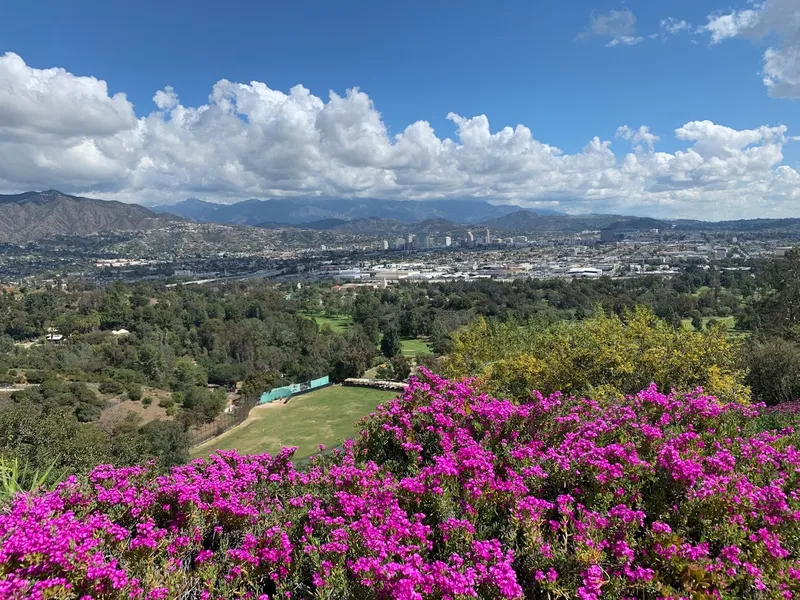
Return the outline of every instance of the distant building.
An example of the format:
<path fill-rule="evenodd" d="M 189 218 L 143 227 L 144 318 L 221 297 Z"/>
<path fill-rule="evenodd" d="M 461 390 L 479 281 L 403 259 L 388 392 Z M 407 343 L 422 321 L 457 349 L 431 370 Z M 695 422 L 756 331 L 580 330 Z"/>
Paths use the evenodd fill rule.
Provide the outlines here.
<path fill-rule="evenodd" d="M 420 239 L 420 243 L 419 247 L 423 249 L 426 249 L 430 248 L 430 237 L 427 235 L 422 235 Z"/>
<path fill-rule="evenodd" d="M 405 239 L 402 237 L 397 237 L 395 241 L 395 247 L 397 250 L 401 250 L 405 249 Z"/>
<path fill-rule="evenodd" d="M 46 337 L 47 342 L 56 345 L 58 345 L 62 343 L 64 339 L 63 335 L 59 333 L 48 333 Z"/>
<path fill-rule="evenodd" d="M 567 274 L 571 277 L 576 279 L 591 278 L 597 278 L 601 277 L 603 273 L 601 269 L 590 267 L 574 267 L 569 270 Z"/>
<path fill-rule="evenodd" d="M 488 227 L 484 229 L 483 242 L 485 246 L 491 245 L 491 237 L 490 232 Z"/>
<path fill-rule="evenodd" d="M 389 248 L 389 241 L 387 240 L 383 240 L 382 245 L 383 250 L 388 250 Z"/>
<path fill-rule="evenodd" d="M 445 247 L 450 247 L 452 244 L 452 240 L 450 235 L 446 236 L 445 235 L 444 242 Z"/>
<path fill-rule="evenodd" d="M 611 229 L 603 229 L 600 233 L 600 243 L 615 243 L 621 241 L 624 237 Z"/>
<path fill-rule="evenodd" d="M 473 233 L 470 231 L 469 230 L 466 234 L 466 241 L 470 244 L 472 244 L 475 240 Z"/>

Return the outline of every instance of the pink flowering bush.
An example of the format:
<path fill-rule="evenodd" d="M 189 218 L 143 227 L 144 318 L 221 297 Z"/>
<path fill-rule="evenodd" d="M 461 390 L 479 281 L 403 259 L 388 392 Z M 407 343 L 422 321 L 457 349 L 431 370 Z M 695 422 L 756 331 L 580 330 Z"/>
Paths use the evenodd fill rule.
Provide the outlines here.
<path fill-rule="evenodd" d="M 800 598 L 800 452 L 793 429 L 748 435 L 742 433 L 759 409 L 725 404 L 702 393 L 663 395 L 653 387 L 614 403 L 536 394 L 522 404 L 477 394 L 468 383 L 454 383 L 424 372 L 403 394 L 364 419 L 361 436 L 335 452 L 316 459 L 302 472 L 292 467 L 290 449 L 275 457 L 224 452 L 157 476 L 152 466 L 126 468 L 98 467 L 84 480 L 70 480 L 53 492 L 17 497 L 0 515 L 0 598 L 139 598 L 365 599 L 568 598 Z"/>

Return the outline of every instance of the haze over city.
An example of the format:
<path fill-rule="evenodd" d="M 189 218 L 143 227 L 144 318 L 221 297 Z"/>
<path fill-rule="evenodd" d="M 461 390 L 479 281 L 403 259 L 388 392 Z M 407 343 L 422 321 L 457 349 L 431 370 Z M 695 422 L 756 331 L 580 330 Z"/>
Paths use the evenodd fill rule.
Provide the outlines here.
<path fill-rule="evenodd" d="M 149 205 L 174 203 L 189 197 L 226 204 L 250 198 L 478 199 L 571 213 L 607 213 L 708 219 L 799 216 L 800 208 L 797 138 L 800 133 L 800 10 L 795 0 L 752 2 L 580 2 L 566 9 L 560 2 L 451 3 L 410 2 L 396 7 L 356 1 L 343 6 L 313 2 L 297 6 L 230 4 L 223 9 L 208 2 L 139 3 L 122 7 L 85 2 L 31 2 L 6 8 L 0 28 L 0 193 L 56 188 L 67 193 Z"/>

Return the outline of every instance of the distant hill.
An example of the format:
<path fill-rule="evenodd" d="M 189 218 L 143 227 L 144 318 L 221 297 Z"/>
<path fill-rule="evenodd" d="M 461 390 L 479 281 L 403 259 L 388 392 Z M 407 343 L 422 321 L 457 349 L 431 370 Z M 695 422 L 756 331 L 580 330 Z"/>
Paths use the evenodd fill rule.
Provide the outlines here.
<path fill-rule="evenodd" d="M 29 192 L 13 195 L 0 195 L 0 242 L 20 242 L 57 236 L 87 235 L 120 231 L 137 231 L 153 229 L 181 220 L 178 216 L 167 214 L 158 214 L 140 205 L 73 196 L 54 190 L 40 192 Z"/>
<path fill-rule="evenodd" d="M 366 199 L 296 199 L 248 200 L 228 205 L 215 204 L 192 199 L 173 204 L 154 207 L 155 212 L 169 212 L 194 220 L 227 224 L 260 225 L 264 223 L 281 223 L 297 225 L 335 219 L 346 221 L 368 218 L 392 219 L 404 223 L 414 223 L 434 219 L 441 219 L 466 224 L 477 223 L 506 215 L 520 209 L 514 205 L 495 205 L 479 200 L 443 200 L 409 201 Z M 538 214 L 561 214 L 554 211 L 537 209 Z"/>
<path fill-rule="evenodd" d="M 219 204 L 204 201 L 194 198 L 189 198 L 173 206 L 157 206 L 152 208 L 153 211 L 159 213 L 170 213 L 178 215 L 182 217 L 200 222 L 208 221 L 210 216 L 218 209 L 221 208 Z"/>
<path fill-rule="evenodd" d="M 625 218 L 617 215 L 556 215 L 550 214 L 544 215 L 528 210 L 523 209 L 505 216 L 487 221 L 481 224 L 492 230 L 526 233 L 536 233 L 553 232 L 576 233 L 586 230 L 597 230 L 602 229 Z"/>
<path fill-rule="evenodd" d="M 605 228 L 620 232 L 625 231 L 648 231 L 654 229 L 664 230 L 672 228 L 672 224 L 668 222 L 650 218 L 643 218 L 633 217 L 614 222 Z"/>

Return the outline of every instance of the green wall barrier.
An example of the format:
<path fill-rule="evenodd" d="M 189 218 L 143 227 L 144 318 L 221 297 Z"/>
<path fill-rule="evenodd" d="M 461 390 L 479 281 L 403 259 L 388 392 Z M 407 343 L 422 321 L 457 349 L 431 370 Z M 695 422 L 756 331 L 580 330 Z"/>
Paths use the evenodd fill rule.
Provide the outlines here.
<path fill-rule="evenodd" d="M 259 404 L 263 404 L 272 402 L 276 400 L 288 398 L 293 395 L 303 393 L 326 386 L 330 384 L 329 376 L 315 379 L 300 383 L 279 387 L 263 393 L 260 398 Z"/>

